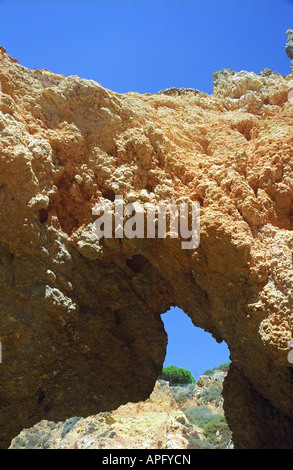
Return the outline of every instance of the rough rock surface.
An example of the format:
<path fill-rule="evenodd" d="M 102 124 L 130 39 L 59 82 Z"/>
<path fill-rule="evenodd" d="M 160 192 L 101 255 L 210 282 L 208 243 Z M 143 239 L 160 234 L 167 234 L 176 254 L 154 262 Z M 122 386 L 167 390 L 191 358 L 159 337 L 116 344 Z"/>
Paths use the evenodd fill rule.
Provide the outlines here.
<path fill-rule="evenodd" d="M 10 57 L 2 47 L 0 51 L 0 78 L 2 89 L 0 120 L 0 263 L 1 292 L 0 339 L 2 346 L 0 397 L 1 405 L 0 428 L 1 445 L 6 448 L 15 435 L 43 419 L 56 421 L 113 410 L 122 404 L 144 400 L 150 396 L 164 361 L 167 339 L 160 315 L 174 305 L 183 309 L 196 325 L 211 333 L 217 341 L 227 341 L 232 363 L 224 387 L 224 408 L 236 447 L 293 447 L 292 365 L 288 360 L 288 342 L 292 337 L 293 160 L 292 103 L 288 96 L 290 76 L 277 75 L 266 69 L 260 74 L 223 70 L 214 74 L 214 93 L 210 95 L 190 89 L 155 94 L 115 93 L 90 80 L 54 74 L 48 70 L 29 70 Z M 182 249 L 180 238 L 96 238 L 92 229 L 95 218 L 91 211 L 96 202 L 110 202 L 122 194 L 125 202 L 137 200 L 143 203 L 200 202 L 200 246 L 194 250 Z"/>
<path fill-rule="evenodd" d="M 121 406 L 111 412 L 102 412 L 96 415 L 85 418 L 75 417 L 59 423 L 44 420 L 29 429 L 25 429 L 11 441 L 10 449 L 191 449 L 232 448 L 230 432 L 226 425 L 222 425 L 222 432 L 218 429 L 210 436 L 205 436 L 205 428 L 188 419 L 188 410 L 196 410 L 209 408 L 211 412 L 211 421 L 224 416 L 221 397 L 222 385 L 226 372 L 216 372 L 210 376 L 201 376 L 197 384 L 192 384 L 185 386 L 169 387 L 168 382 L 157 381 L 150 398 L 143 402 L 131 403 Z M 213 387 L 219 389 L 219 394 L 213 399 L 210 392 Z"/>

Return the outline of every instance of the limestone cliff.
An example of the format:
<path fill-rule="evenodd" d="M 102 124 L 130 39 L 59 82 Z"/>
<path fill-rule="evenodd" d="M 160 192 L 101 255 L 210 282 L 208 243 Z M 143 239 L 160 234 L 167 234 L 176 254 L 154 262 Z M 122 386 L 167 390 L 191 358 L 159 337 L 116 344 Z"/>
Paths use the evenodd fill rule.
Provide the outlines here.
<path fill-rule="evenodd" d="M 123 404 L 145 400 L 151 393 L 164 361 L 167 339 L 160 315 L 174 305 L 183 309 L 196 325 L 211 333 L 217 341 L 227 341 L 233 362 L 224 385 L 224 406 L 235 447 L 250 448 L 293 447 L 292 365 L 288 360 L 288 343 L 292 337 L 293 158 L 292 103 L 288 96 L 291 76 L 282 76 L 266 69 L 258 75 L 252 72 L 224 70 L 214 73 L 214 93 L 210 95 L 194 89 L 171 89 L 155 94 L 115 93 L 92 81 L 73 76 L 56 75 L 48 70 L 27 70 L 1 48 L 0 55 L 1 106 L 0 111 L 0 306 L 0 340 L 2 344 L 0 437 L 3 448 L 22 430 L 42 420 L 57 421 L 112 410 Z M 93 232 L 95 203 L 113 203 L 116 194 L 123 196 L 125 202 L 136 200 L 144 204 L 195 202 L 200 203 L 200 245 L 193 249 L 182 249 L 180 238 L 97 238 Z"/>

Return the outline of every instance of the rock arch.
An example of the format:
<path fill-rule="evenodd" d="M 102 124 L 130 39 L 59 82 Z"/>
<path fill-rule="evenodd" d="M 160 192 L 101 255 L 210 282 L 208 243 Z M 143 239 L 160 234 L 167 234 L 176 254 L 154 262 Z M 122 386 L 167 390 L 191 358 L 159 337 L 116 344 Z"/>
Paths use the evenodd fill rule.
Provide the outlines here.
<path fill-rule="evenodd" d="M 0 231 L 1 304 L 0 335 L 2 353 L 0 395 L 1 411 L 0 420 L 1 444 L 4 448 L 18 432 L 42 419 L 61 420 L 75 415 L 84 416 L 111 409 L 123 403 L 146 399 L 151 392 L 164 360 L 166 336 L 160 316 L 174 304 L 182 309 L 196 325 L 211 333 L 217 341 L 225 340 L 231 353 L 232 366 L 224 386 L 225 413 L 233 434 L 235 447 L 246 448 L 292 447 L 292 388 L 293 380 L 292 365 L 288 361 L 288 342 L 292 337 L 293 160 L 292 151 L 292 104 L 288 103 L 286 85 L 290 78 L 277 75 L 227 71 L 217 72 L 213 96 L 191 89 L 166 90 L 156 95 L 132 93 L 122 95 L 105 89 L 94 81 L 52 74 L 47 70 L 28 70 L 9 57 L 2 47 L 0 79 L 2 86 L 0 122 L 0 196 L 1 200 Z M 143 203 L 170 202 L 200 202 L 200 247 L 183 251 L 180 239 L 104 238 L 99 241 L 94 237 L 92 208 L 97 201 L 111 202 L 119 193 L 128 201 L 138 200 Z"/>
<path fill-rule="evenodd" d="M 194 326 L 189 316 L 186 315 L 184 311 L 175 306 L 173 306 L 161 316 L 167 336 L 167 348 L 163 367 L 174 366 L 188 370 L 192 375 L 196 381 L 209 370 L 209 372 L 221 365 L 225 371 L 230 361 L 230 352 L 225 341 L 218 343 L 213 336 L 202 329 Z"/>

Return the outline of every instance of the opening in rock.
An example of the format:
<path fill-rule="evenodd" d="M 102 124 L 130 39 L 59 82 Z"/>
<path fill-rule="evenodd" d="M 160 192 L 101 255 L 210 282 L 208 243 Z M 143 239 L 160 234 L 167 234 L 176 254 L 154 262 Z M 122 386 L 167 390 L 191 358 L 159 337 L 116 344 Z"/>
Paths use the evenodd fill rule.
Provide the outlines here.
<path fill-rule="evenodd" d="M 109 188 L 106 188 L 102 193 L 103 197 L 113 202 L 115 201 L 115 194 L 113 190 Z"/>
<path fill-rule="evenodd" d="M 218 344 L 211 335 L 200 328 L 195 327 L 187 315 L 177 307 L 172 307 L 163 317 L 164 324 L 168 337 L 167 353 L 164 361 L 162 374 L 159 378 L 169 382 L 169 389 L 179 409 L 187 419 L 190 427 L 185 435 L 188 449 L 200 449 L 204 448 L 221 449 L 233 448 L 232 434 L 225 417 L 222 391 L 224 381 L 230 365 L 228 346 L 223 342 Z M 166 387 L 165 383 L 160 382 L 162 387 Z"/>
<path fill-rule="evenodd" d="M 39 220 L 41 224 L 43 224 L 47 221 L 48 217 L 48 210 L 47 210 L 43 208 L 39 210 Z"/>
<path fill-rule="evenodd" d="M 162 318 L 168 338 L 167 350 L 163 367 L 172 365 L 189 370 L 196 380 L 207 370 L 211 370 L 230 361 L 230 353 L 227 345 L 224 341 L 221 343 L 217 343 L 213 336 L 202 329 L 194 326 L 189 317 L 178 307 L 173 307 L 162 316 Z"/>

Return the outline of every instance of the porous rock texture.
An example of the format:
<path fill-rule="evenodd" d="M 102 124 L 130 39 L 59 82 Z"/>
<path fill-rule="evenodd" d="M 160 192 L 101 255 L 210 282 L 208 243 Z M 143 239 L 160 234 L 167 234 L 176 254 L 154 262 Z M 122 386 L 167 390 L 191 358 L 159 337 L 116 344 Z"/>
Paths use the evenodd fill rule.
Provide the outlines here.
<path fill-rule="evenodd" d="M 229 347 L 232 364 L 224 384 L 224 408 L 235 448 L 264 448 L 293 447 L 292 365 L 288 360 L 288 342 L 292 337 L 293 159 L 292 104 L 288 99 L 288 85 L 292 76 L 283 76 L 266 69 L 259 74 L 224 69 L 214 74 L 214 91 L 211 95 L 191 89 L 168 89 L 156 94 L 116 93 L 91 80 L 54 74 L 48 70 L 29 70 L 10 57 L 3 47 L 0 52 L 0 78 L 2 90 L 0 120 L 0 249 L 1 301 L 0 338 L 2 349 L 0 396 L 1 409 L 0 434 L 2 447 L 8 447 L 12 438 L 22 430 L 44 419 L 58 421 L 112 410 L 122 404 L 148 399 L 164 362 L 167 340 L 161 317 L 173 304 L 183 309 L 195 325 L 211 333 L 218 342 L 225 341 Z M 200 202 L 200 246 L 195 249 L 182 249 L 180 238 L 97 238 L 92 231 L 95 218 L 91 210 L 96 202 L 112 202 L 116 195 L 123 195 L 125 203 L 135 200 L 145 204 L 176 202 Z M 189 354 L 205 354 L 195 347 Z"/>

